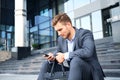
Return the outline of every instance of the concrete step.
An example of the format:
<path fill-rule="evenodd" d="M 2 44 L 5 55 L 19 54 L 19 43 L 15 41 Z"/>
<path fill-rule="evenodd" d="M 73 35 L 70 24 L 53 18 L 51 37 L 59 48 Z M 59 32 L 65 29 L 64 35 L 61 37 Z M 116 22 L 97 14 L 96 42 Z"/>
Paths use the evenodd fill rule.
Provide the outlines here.
<path fill-rule="evenodd" d="M 100 63 L 120 63 L 120 59 L 107 59 L 106 57 L 106 60 L 99 60 Z"/>
<path fill-rule="evenodd" d="M 30 69 L 32 70 L 0 70 L 0 73 L 5 74 L 3 73 L 16 74 L 38 74 L 40 70 L 36 70 Z"/>
<path fill-rule="evenodd" d="M 0 80 L 37 80 L 38 75 L 34 75 L 32 74 L 33 75 L 28 74 L 30 75 L 20 74 L 0 74 Z"/>
<path fill-rule="evenodd" d="M 113 53 L 120 53 L 120 50 L 110 49 L 103 51 L 97 51 L 97 55 L 101 54 L 99 55 L 104 54 L 110 53 L 108 54 Z"/>
<path fill-rule="evenodd" d="M 37 80 L 38 76 L 39 75 L 35 75 L 31 74 L 33 75 L 28 74 L 30 75 L 26 74 L 0 74 L 0 80 L 17 80 L 15 79 L 20 80 Z M 105 80 L 120 80 L 120 77 L 105 77 Z M 58 80 L 60 79 L 55 79 Z"/>
<path fill-rule="evenodd" d="M 104 72 L 107 77 L 120 77 L 120 69 L 103 69 Z"/>
<path fill-rule="evenodd" d="M 97 55 L 99 60 L 102 61 L 100 60 L 105 60 L 108 59 L 106 60 L 116 59 L 120 59 L 120 52 L 118 53 L 111 53 L 101 54 Z"/>
<path fill-rule="evenodd" d="M 104 63 L 106 64 L 102 63 L 104 64 L 101 63 L 102 68 L 105 69 L 120 69 L 120 63 Z"/>
<path fill-rule="evenodd" d="M 24 67 L 20 66 L 16 67 L 0 67 L 2 71 L 3 70 L 31 70 L 31 69 L 35 70 L 39 70 L 40 69 L 40 65 L 32 65 L 34 66 Z"/>

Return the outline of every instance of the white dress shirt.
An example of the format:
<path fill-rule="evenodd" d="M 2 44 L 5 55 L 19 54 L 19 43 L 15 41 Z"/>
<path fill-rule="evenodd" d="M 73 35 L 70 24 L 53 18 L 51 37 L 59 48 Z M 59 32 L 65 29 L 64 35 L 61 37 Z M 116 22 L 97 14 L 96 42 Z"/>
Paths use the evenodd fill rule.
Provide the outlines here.
<path fill-rule="evenodd" d="M 75 38 L 74 40 L 75 36 L 75 34 L 72 39 L 73 40 L 69 40 L 67 39 L 68 52 L 66 52 L 64 56 L 65 60 L 69 60 L 69 53 L 73 51 L 74 42 Z"/>

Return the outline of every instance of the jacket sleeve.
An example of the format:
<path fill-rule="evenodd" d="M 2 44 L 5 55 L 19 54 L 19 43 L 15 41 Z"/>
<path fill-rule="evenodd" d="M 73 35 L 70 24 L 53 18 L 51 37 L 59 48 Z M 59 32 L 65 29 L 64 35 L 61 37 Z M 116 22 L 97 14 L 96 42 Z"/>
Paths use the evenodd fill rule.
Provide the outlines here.
<path fill-rule="evenodd" d="M 95 50 L 95 46 L 93 37 L 92 32 L 88 31 L 90 30 L 85 30 L 82 34 L 82 36 L 80 32 L 80 34 L 81 36 L 78 35 L 77 37 L 78 39 L 76 43 L 75 41 L 75 45 L 78 44 L 79 46 L 72 52 L 70 52 L 69 58 L 72 58 L 78 56 L 76 57 L 85 58 L 89 58 L 93 55 Z M 81 45 L 79 45 L 80 42 Z"/>
<path fill-rule="evenodd" d="M 57 46 L 55 51 L 54 52 L 54 56 L 56 56 L 56 53 L 61 52 L 61 48 L 60 45 L 61 47 L 60 41 L 62 40 L 61 37 L 58 37 L 57 42 Z"/>

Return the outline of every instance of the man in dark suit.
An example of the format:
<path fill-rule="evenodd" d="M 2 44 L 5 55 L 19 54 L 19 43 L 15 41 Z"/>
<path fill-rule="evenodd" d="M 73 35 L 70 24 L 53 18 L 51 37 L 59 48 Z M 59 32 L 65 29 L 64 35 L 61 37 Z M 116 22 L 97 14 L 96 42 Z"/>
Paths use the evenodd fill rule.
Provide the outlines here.
<path fill-rule="evenodd" d="M 57 31 L 59 36 L 61 36 L 58 39 L 58 44 L 57 51 L 55 53 L 51 53 L 47 54 L 50 56 L 46 57 L 44 57 L 48 60 L 44 62 L 41 68 L 40 74 L 39 75 L 38 80 L 43 80 L 43 76 L 48 70 L 49 72 L 50 67 L 52 63 L 52 61 L 57 61 L 58 64 L 55 64 L 59 66 L 59 64 L 64 63 L 62 62 L 67 61 L 69 66 L 69 73 L 68 80 L 104 80 L 104 74 L 100 65 L 97 58 L 95 45 L 92 33 L 91 31 L 80 28 L 81 29 L 77 29 L 73 27 L 70 18 L 64 13 L 56 15 L 53 19 L 52 22 L 52 24 L 53 28 Z M 59 67 L 57 67 L 56 70 L 59 70 Z"/>

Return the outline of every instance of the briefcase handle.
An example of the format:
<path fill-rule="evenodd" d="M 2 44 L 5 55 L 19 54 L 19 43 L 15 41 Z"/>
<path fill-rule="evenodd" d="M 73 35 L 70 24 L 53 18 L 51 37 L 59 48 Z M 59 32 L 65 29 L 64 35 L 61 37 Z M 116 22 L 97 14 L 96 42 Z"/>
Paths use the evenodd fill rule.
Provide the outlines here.
<path fill-rule="evenodd" d="M 51 76 L 54 76 L 54 71 L 53 73 L 54 70 L 55 62 L 54 60 L 51 70 L 50 74 L 51 72 Z M 61 65 L 62 71 L 63 72 L 63 76 L 65 76 L 65 70 L 63 64 L 64 63 L 59 64 Z"/>

